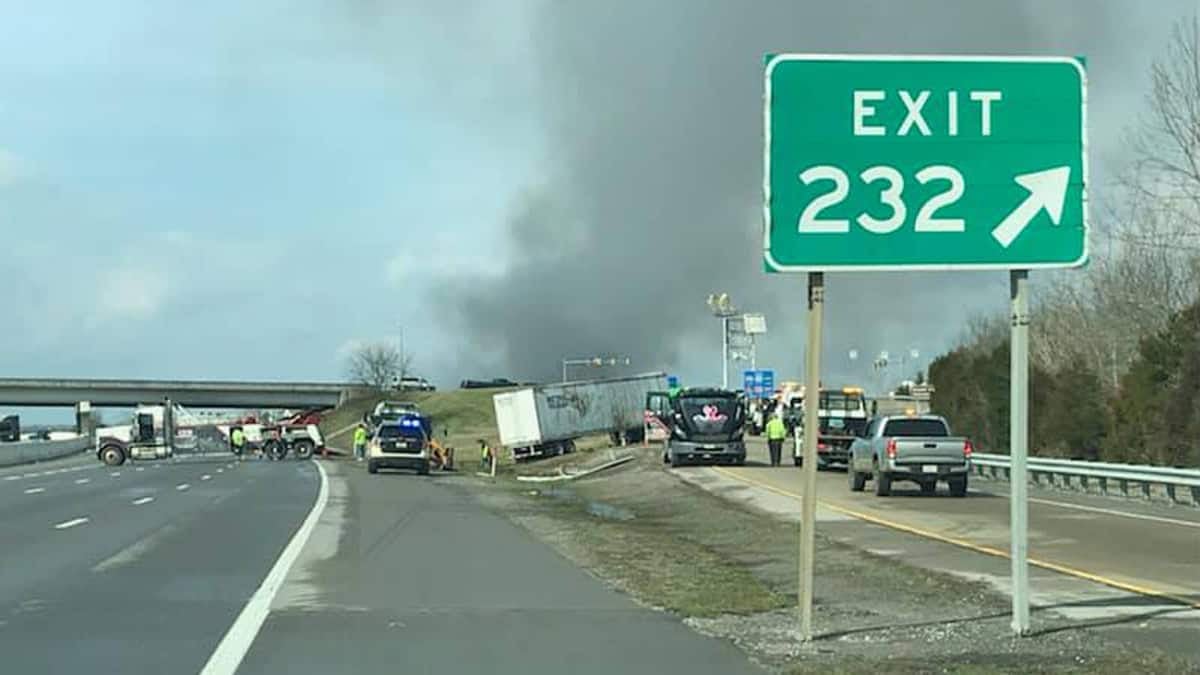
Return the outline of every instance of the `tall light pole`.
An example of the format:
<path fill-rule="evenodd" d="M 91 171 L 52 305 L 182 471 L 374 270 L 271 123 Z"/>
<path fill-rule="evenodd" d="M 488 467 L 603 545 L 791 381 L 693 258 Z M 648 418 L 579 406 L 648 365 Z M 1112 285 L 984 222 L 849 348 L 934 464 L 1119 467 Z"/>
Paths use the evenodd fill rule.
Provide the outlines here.
<path fill-rule="evenodd" d="M 881 351 L 873 363 L 877 375 L 882 370 L 883 374 L 879 381 L 880 390 L 887 388 L 887 372 L 892 362 L 891 356 L 888 351 Z M 916 362 L 920 356 L 920 351 L 916 348 L 911 348 L 906 352 L 902 353 L 898 360 L 902 369 L 909 361 Z"/>
<path fill-rule="evenodd" d="M 403 324 L 398 324 L 399 367 L 401 379 L 407 375 L 407 367 L 405 355 L 405 347 L 404 328 Z"/>
<path fill-rule="evenodd" d="M 722 322 L 722 389 L 728 389 L 729 324 L 729 319 L 738 313 L 730 298 L 728 293 L 716 293 L 708 295 L 707 304 L 714 316 L 720 318 Z"/>

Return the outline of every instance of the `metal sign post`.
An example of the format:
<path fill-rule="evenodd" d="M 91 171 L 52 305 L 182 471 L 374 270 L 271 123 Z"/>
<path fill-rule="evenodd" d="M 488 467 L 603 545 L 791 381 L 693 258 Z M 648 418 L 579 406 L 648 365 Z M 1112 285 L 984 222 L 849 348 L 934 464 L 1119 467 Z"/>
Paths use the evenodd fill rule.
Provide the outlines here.
<path fill-rule="evenodd" d="M 819 379 L 824 295 L 824 281 L 822 273 L 816 272 L 808 274 L 808 326 L 805 375 L 803 473 L 799 578 L 800 623 L 802 639 L 807 643 L 813 638 L 812 615 L 815 552 L 815 534 L 818 424 Z"/>
<path fill-rule="evenodd" d="M 1028 294 L 1028 270 L 1012 270 L 1010 274 L 1011 318 L 1010 381 L 1010 498 L 1012 601 L 1012 629 L 1016 635 L 1026 635 L 1030 629 L 1030 616 L 1028 590 L 1027 534 L 1028 516 L 1027 489 L 1028 409 L 1028 355 L 1029 333 Z"/>

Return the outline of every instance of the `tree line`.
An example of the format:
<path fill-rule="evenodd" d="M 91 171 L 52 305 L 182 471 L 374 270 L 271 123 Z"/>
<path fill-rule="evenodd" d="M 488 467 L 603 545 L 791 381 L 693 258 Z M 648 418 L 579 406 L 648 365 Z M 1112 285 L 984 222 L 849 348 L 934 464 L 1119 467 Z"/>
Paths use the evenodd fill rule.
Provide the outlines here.
<path fill-rule="evenodd" d="M 1177 23 L 1164 52 L 1152 67 L 1146 112 L 1127 132 L 1128 166 L 1111 185 L 1104 185 L 1107 202 L 1093 205 L 1092 255 L 1088 267 L 1037 280 L 1031 312 L 1030 411 L 1030 450 L 1032 454 L 1180 466 L 1200 466 L 1200 24 L 1194 16 Z M 1007 453 L 1009 437 L 1009 324 L 1006 315 L 972 319 L 958 347 L 934 360 L 928 378 L 935 387 L 932 405 L 984 451 Z"/>

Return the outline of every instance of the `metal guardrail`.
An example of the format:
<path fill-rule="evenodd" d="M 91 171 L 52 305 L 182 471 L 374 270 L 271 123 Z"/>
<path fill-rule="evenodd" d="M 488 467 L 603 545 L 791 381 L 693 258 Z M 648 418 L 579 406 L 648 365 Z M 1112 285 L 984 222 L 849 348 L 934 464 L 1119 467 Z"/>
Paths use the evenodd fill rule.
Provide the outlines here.
<path fill-rule="evenodd" d="M 50 460 L 83 452 L 93 446 L 92 440 L 86 436 L 81 436 L 76 438 L 50 441 L 25 441 L 0 443 L 0 466 L 10 466 Z"/>
<path fill-rule="evenodd" d="M 1183 469 L 1145 465 L 1094 462 L 1030 457 L 1027 462 L 1031 483 L 1106 494 L 1118 494 L 1125 497 L 1140 496 L 1146 499 L 1165 498 L 1174 503 L 1189 503 L 1200 507 L 1200 469 Z M 1010 479 L 1010 458 L 1006 455 L 975 453 L 971 459 L 973 471 L 982 476 L 1006 480 Z"/>

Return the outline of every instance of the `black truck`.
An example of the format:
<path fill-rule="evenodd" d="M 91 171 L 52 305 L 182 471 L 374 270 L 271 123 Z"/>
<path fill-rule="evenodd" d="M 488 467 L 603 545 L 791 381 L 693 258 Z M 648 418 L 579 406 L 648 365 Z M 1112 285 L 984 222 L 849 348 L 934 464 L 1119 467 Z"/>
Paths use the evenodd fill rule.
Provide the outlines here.
<path fill-rule="evenodd" d="M 671 432 L 663 459 L 674 467 L 689 463 L 744 464 L 746 456 L 744 437 L 746 418 L 746 407 L 743 396 L 737 392 L 715 388 L 690 388 L 682 391 L 671 400 Z"/>

